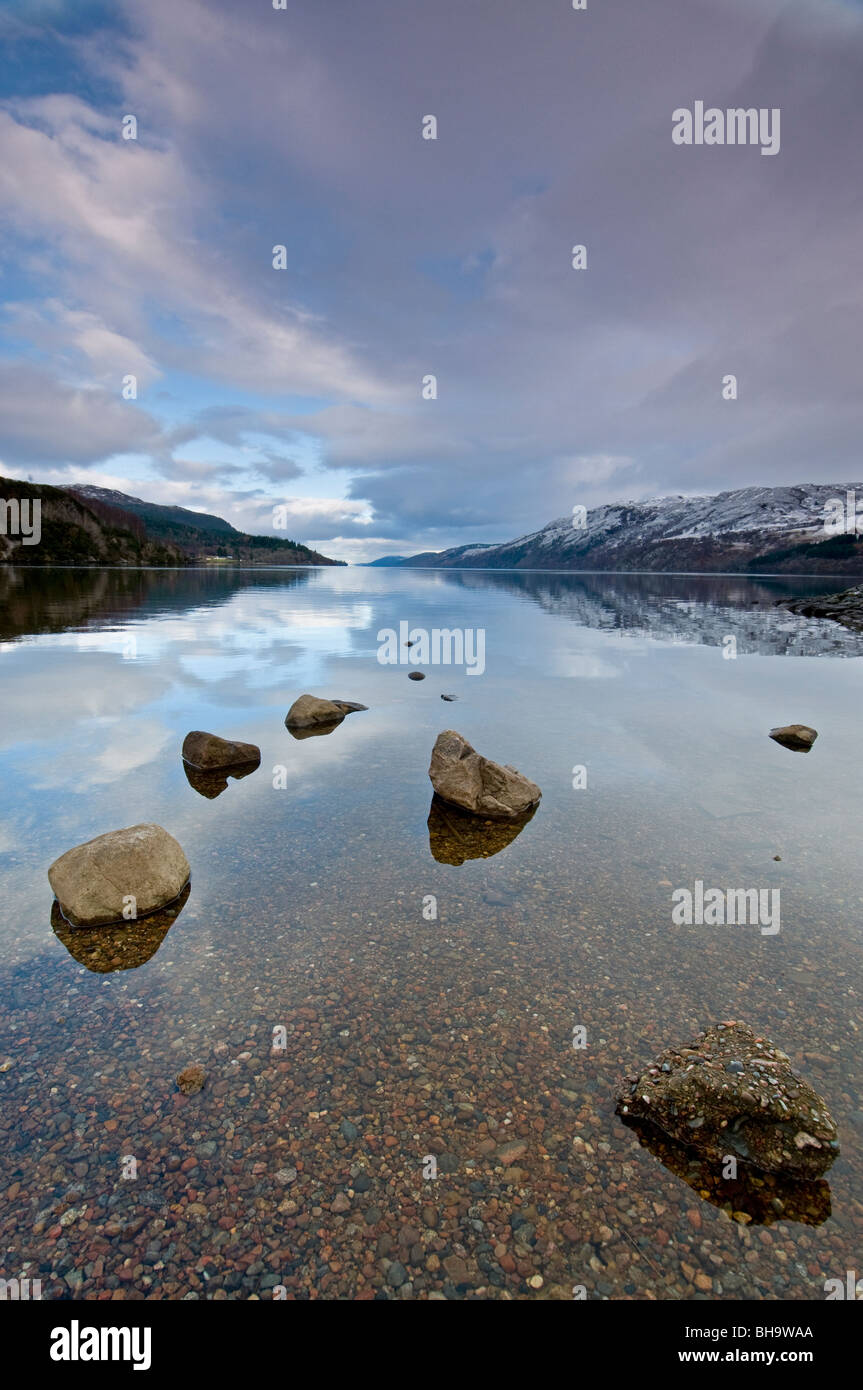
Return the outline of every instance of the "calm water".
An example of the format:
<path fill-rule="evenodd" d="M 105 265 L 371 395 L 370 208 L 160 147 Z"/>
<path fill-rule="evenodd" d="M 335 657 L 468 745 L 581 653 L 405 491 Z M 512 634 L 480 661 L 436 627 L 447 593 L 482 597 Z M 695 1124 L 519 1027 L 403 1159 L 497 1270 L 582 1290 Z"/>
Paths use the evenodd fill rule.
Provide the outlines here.
<path fill-rule="evenodd" d="M 863 863 L 858 844 L 863 797 L 858 754 L 863 638 L 771 608 L 778 596 L 844 587 L 844 581 L 324 569 L 274 572 L 0 571 L 2 953 L 0 957 L 0 1276 L 42 1277 L 44 1297 L 270 1297 L 279 1285 L 292 1297 L 570 1298 L 578 1285 L 592 1298 L 820 1298 L 825 1280 L 861 1267 Z M 728 1017 L 765 1031 L 825 1097 L 839 1125 L 842 1154 L 818 1191 L 720 1183 L 679 1154 L 646 1146 L 613 1115 L 616 1080 L 663 1048 Z M 100 935 L 57 932 L 46 868 L 62 851 L 109 829 L 155 820 L 180 840 L 192 867 L 191 893 L 175 919 Z M 538 813 L 508 845 L 433 816 L 427 766 L 435 735 L 446 727 L 537 781 L 544 792 Z M 423 683 L 377 661 L 377 631 L 399 625 L 486 630 L 486 673 L 430 667 Z M 699 879 L 709 886 L 781 888 L 781 932 L 765 937 L 754 927 L 673 927 L 671 891 Z M 259 744 L 262 766 L 215 797 L 200 794 L 186 779 L 179 750 L 191 728 Z M 283 724 L 288 707 L 303 691 L 367 704 L 328 736 L 294 740 Z M 805 757 L 776 746 L 766 731 L 789 721 L 815 725 L 821 737 Z M 190 1061 L 204 1064 L 208 1084 L 198 1096 L 180 1095 L 174 1078 Z M 572 1048 L 573 1027 L 586 1028 L 587 1047 Z"/>

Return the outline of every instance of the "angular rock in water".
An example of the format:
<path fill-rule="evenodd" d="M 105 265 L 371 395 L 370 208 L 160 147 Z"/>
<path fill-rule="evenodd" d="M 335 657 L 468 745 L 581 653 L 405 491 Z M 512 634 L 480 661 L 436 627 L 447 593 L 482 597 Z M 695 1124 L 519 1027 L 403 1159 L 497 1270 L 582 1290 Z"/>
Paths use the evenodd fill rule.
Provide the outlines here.
<path fill-rule="evenodd" d="M 109 832 L 66 852 L 49 867 L 48 876 L 63 915 L 74 926 L 98 926 L 132 922 L 162 909 L 178 898 L 190 879 L 190 868 L 182 848 L 167 831 L 155 824 L 141 824 L 128 828 Z"/>
<path fill-rule="evenodd" d="M 429 850 L 437 862 L 458 866 L 469 860 L 492 857 L 508 847 L 517 837 L 535 814 L 535 805 L 521 816 L 504 821 L 485 820 L 444 801 L 436 793 L 432 799 L 428 820 Z"/>
<path fill-rule="evenodd" d="M 186 736 L 182 750 L 183 761 L 193 768 L 203 771 L 211 771 L 254 763 L 259 765 L 261 756 L 260 749 L 255 745 L 243 742 L 226 740 L 216 735 L 200 731 L 193 731 Z"/>
<path fill-rule="evenodd" d="M 704 1160 L 720 1166 L 729 1155 L 763 1171 L 802 1181 L 817 1180 L 830 1166 L 839 1153 L 836 1127 L 822 1098 L 792 1070 L 787 1056 L 741 1022 L 714 1024 L 686 1047 L 666 1049 L 640 1076 L 624 1078 L 616 1098 L 620 1116 L 649 1121 L 672 1138 L 698 1152 Z"/>
<path fill-rule="evenodd" d="M 429 774 L 435 792 L 446 801 L 472 814 L 495 820 L 507 820 L 519 817 L 538 804 L 542 794 L 538 786 L 509 765 L 502 766 L 478 754 L 459 732 L 448 730 L 438 736 L 432 753 Z"/>
<path fill-rule="evenodd" d="M 771 729 L 769 737 L 784 746 L 795 751 L 808 752 L 818 736 L 817 731 L 811 727 L 797 724 Z"/>
<path fill-rule="evenodd" d="M 206 771 L 194 767 L 184 761 L 183 766 L 188 783 L 194 790 L 207 799 L 215 799 L 227 789 L 229 779 L 239 781 L 256 771 L 260 765 L 258 761 L 218 770 Z"/>
<path fill-rule="evenodd" d="M 161 946 L 168 932 L 188 900 L 191 889 L 188 883 L 180 896 L 167 907 L 139 921 L 125 922 L 121 925 L 88 928 L 71 926 L 64 917 L 56 900 L 52 904 L 51 925 L 54 933 L 73 958 L 93 973 L 109 973 L 138 968 L 152 958 Z"/>
<path fill-rule="evenodd" d="M 285 719 L 286 726 L 290 729 L 306 729 L 336 724 L 341 722 L 346 714 L 367 709 L 364 705 L 354 702 L 322 699 L 308 694 L 302 694 L 292 705 Z"/>

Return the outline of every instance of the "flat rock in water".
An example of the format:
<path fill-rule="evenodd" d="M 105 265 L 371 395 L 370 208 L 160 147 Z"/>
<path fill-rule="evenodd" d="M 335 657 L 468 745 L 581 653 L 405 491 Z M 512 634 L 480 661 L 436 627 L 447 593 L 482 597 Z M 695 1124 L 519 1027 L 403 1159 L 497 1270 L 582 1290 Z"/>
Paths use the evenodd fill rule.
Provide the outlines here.
<path fill-rule="evenodd" d="M 227 740 L 213 734 L 201 731 L 191 731 L 185 738 L 182 750 L 182 755 L 184 762 L 194 768 L 204 771 L 209 771 L 260 762 L 261 755 L 259 746 L 243 742 Z"/>
<path fill-rule="evenodd" d="M 48 876 L 63 915 L 74 926 L 98 926 L 133 921 L 163 909 L 180 896 L 190 877 L 190 868 L 183 850 L 174 838 L 160 826 L 147 823 L 109 832 L 66 852 L 49 867 Z"/>
<path fill-rule="evenodd" d="M 831 1166 L 839 1151 L 836 1126 L 823 1099 L 793 1071 L 787 1056 L 740 1021 L 712 1025 L 687 1046 L 668 1049 L 638 1076 L 624 1078 L 617 1095 L 617 1112 L 624 1117 L 649 1121 L 674 1139 L 697 1151 L 702 1159 L 720 1166 L 729 1154 L 763 1171 L 802 1181 L 817 1179 Z"/>
<path fill-rule="evenodd" d="M 771 739 L 792 750 L 808 752 L 811 748 L 818 735 L 816 730 L 810 727 L 798 724 L 774 728 L 770 732 Z"/>
<path fill-rule="evenodd" d="M 537 785 L 510 766 L 497 764 L 477 753 L 462 735 L 449 729 L 438 736 L 432 752 L 429 775 L 436 793 L 446 801 L 468 812 L 493 820 L 507 820 L 522 816 L 539 802 L 542 793 Z"/>
<path fill-rule="evenodd" d="M 285 722 L 288 728 L 297 729 L 311 728 L 339 723 L 348 713 L 366 710 L 367 706 L 354 702 L 322 699 L 308 694 L 302 694 L 292 705 L 286 717 Z"/>

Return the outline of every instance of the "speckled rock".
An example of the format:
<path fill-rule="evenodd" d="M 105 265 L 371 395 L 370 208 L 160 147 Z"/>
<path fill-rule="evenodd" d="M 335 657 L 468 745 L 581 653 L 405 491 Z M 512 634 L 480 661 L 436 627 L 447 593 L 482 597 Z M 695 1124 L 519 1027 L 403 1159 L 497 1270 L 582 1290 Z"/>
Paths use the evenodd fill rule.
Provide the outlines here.
<path fill-rule="evenodd" d="M 793 1072 L 787 1056 L 741 1022 L 714 1024 L 686 1047 L 666 1049 L 641 1075 L 624 1078 L 616 1097 L 619 1114 L 651 1122 L 675 1139 L 698 1151 L 701 1157 L 718 1164 L 729 1154 L 764 1171 L 804 1180 L 819 1178 L 831 1165 L 839 1152 L 836 1127 L 822 1098 Z"/>
<path fill-rule="evenodd" d="M 438 796 L 468 812 L 494 820 L 506 820 L 521 816 L 538 803 L 542 794 L 538 786 L 509 765 L 500 765 L 477 753 L 462 735 L 449 729 L 439 734 L 432 752 L 429 775 Z"/>

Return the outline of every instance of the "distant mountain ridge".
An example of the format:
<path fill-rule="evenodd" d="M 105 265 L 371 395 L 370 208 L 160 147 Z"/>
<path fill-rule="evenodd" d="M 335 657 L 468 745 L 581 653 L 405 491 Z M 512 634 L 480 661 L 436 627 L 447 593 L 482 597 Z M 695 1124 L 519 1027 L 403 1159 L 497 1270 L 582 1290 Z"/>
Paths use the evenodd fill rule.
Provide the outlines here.
<path fill-rule="evenodd" d="M 561 517 L 538 530 L 506 543 L 461 546 L 436 553 L 425 552 L 401 561 L 407 567 L 448 568 L 553 569 L 593 571 L 836 573 L 863 574 L 863 536 L 837 529 L 827 530 L 828 505 L 855 492 L 863 512 L 863 483 L 840 483 L 745 488 L 699 497 L 674 496 L 608 504 L 589 510 L 584 517 Z M 398 563 L 397 557 L 383 557 L 391 563 Z"/>
<path fill-rule="evenodd" d="M 398 556 L 385 556 L 369 563 L 369 567 L 387 567 L 400 566 L 423 567 L 435 567 L 433 562 L 443 555 L 450 557 L 450 565 L 455 558 L 471 553 L 478 553 L 485 549 L 495 549 L 495 546 L 484 546 L 474 543 L 464 545 L 450 549 L 444 552 L 426 551 L 410 557 Z"/>

